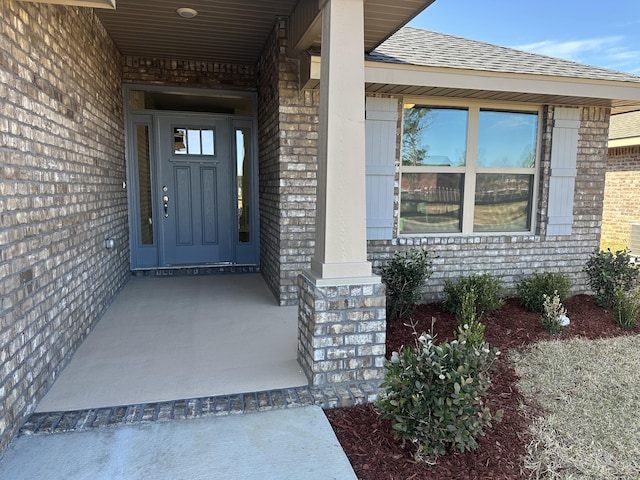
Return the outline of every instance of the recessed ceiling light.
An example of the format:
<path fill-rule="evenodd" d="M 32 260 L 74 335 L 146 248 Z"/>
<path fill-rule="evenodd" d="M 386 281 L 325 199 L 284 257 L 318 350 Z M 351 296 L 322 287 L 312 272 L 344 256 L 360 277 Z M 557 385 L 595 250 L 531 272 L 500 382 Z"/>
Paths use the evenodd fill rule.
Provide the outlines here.
<path fill-rule="evenodd" d="M 188 19 L 193 18 L 198 15 L 198 12 L 194 9 L 181 7 L 183 8 L 178 8 L 176 11 L 177 13 L 180 17 Z"/>

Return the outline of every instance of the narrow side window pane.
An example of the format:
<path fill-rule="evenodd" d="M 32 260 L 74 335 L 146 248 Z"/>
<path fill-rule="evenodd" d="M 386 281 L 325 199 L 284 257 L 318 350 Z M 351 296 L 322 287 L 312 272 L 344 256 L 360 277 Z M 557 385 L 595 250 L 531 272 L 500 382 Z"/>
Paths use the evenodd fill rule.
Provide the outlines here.
<path fill-rule="evenodd" d="M 142 110 L 147 108 L 145 101 L 145 91 L 131 90 L 129 94 L 129 108 L 132 110 Z"/>
<path fill-rule="evenodd" d="M 464 175 L 460 173 L 451 174 L 443 173 L 406 173 L 402 175 L 400 233 L 424 233 L 461 232 L 462 210 L 462 195 Z"/>
<path fill-rule="evenodd" d="M 154 245 L 153 230 L 153 215 L 151 185 L 151 163 L 149 141 L 149 127 L 146 125 L 136 125 L 136 132 L 137 159 L 138 171 L 139 207 L 140 229 L 140 237 L 142 245 Z"/>
<path fill-rule="evenodd" d="M 251 211 L 250 207 L 251 203 L 251 193 L 250 186 L 251 172 L 250 170 L 251 166 L 249 154 L 250 152 L 250 130 L 245 128 L 236 128 L 235 134 L 237 170 L 238 204 L 238 226 L 239 236 L 238 240 L 241 244 L 250 242 L 251 220 Z"/>
<path fill-rule="evenodd" d="M 466 162 L 466 150 L 468 115 L 468 111 L 464 109 L 431 107 L 423 106 L 414 106 L 404 110 L 402 165 L 410 166 L 432 166 L 455 167 L 464 166 Z"/>
<path fill-rule="evenodd" d="M 512 168 L 535 168 L 538 113 L 480 110 L 479 118 L 477 165 L 481 167 Z"/>
<path fill-rule="evenodd" d="M 474 216 L 474 232 L 493 232 L 528 231 L 531 227 L 531 203 L 533 187 L 533 175 L 489 174 L 477 174 Z"/>

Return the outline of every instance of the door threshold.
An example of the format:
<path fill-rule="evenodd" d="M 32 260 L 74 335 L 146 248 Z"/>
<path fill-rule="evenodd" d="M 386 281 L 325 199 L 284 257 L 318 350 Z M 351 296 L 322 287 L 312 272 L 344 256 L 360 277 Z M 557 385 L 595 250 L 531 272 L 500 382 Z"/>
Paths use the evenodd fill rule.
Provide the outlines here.
<path fill-rule="evenodd" d="M 229 263 L 217 263 L 215 264 L 193 265 L 181 265 L 146 268 L 140 268 L 131 270 L 133 276 L 139 277 L 148 276 L 155 276 L 159 277 L 172 276 L 218 275 L 223 274 L 254 273 L 260 273 L 260 265 L 235 264 Z"/>

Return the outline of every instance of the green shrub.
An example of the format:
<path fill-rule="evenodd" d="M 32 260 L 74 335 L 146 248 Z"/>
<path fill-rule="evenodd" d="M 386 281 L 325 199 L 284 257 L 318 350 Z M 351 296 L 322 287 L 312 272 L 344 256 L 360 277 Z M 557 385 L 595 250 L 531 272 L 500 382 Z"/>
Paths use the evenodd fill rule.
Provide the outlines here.
<path fill-rule="evenodd" d="M 640 290 L 637 289 L 631 292 L 629 292 L 619 289 L 615 293 L 615 317 L 616 323 L 620 328 L 627 329 L 632 329 L 636 327 L 638 318 L 640 315 Z"/>
<path fill-rule="evenodd" d="M 467 341 L 465 331 L 460 327 L 457 340 L 436 345 L 432 336 L 427 334 L 421 335 L 415 345 L 403 348 L 400 353 L 394 352 L 391 361 L 386 366 L 386 377 L 382 387 L 384 391 L 376 404 L 382 417 L 392 421 L 394 437 L 404 443 L 408 441 L 414 446 L 416 458 L 435 457 L 446 454 L 448 450 L 468 451 L 477 448 L 477 436 L 483 434 L 483 428 L 491 426 L 491 420 L 500 420 L 502 412 L 498 411 L 493 415 L 483 401 L 490 384 L 490 370 L 499 352 L 485 343 L 475 347 Z"/>
<path fill-rule="evenodd" d="M 530 277 L 523 278 L 517 285 L 517 293 L 520 303 L 525 310 L 533 312 L 543 312 L 544 295 L 551 296 L 556 291 L 561 302 L 565 302 L 568 298 L 571 285 L 566 275 L 559 273 L 554 273 L 547 272 L 543 273 L 537 273 Z"/>
<path fill-rule="evenodd" d="M 627 292 L 635 288 L 639 277 L 639 270 L 631 261 L 629 250 L 625 249 L 612 253 L 610 249 L 604 251 L 595 250 L 591 255 L 584 269 L 588 276 L 589 285 L 595 294 L 597 302 L 601 307 L 613 307 L 615 304 L 616 293 L 619 289 Z"/>
<path fill-rule="evenodd" d="M 382 282 L 386 285 L 387 319 L 403 318 L 411 314 L 421 299 L 423 286 L 432 273 L 433 256 L 427 251 L 419 248 L 415 248 L 402 252 L 396 252 L 387 265 L 381 269 Z"/>
<path fill-rule="evenodd" d="M 446 280 L 444 286 L 444 308 L 449 312 L 459 316 L 461 310 L 465 293 L 474 290 L 476 297 L 476 315 L 479 317 L 496 310 L 500 309 L 504 303 L 503 296 L 504 290 L 500 282 L 500 278 L 494 277 L 489 274 L 475 275 L 475 274 L 468 277 L 463 277 L 455 281 Z"/>
<path fill-rule="evenodd" d="M 563 327 L 562 321 L 562 317 L 566 316 L 566 310 L 561 301 L 557 291 L 554 291 L 552 296 L 543 293 L 543 306 L 542 325 L 544 330 L 550 333 L 557 333 L 561 331 Z"/>
<path fill-rule="evenodd" d="M 465 331 L 467 343 L 473 346 L 480 346 L 484 341 L 484 337 L 485 325 L 477 319 L 476 308 L 477 295 L 475 293 L 473 287 L 472 289 L 463 293 L 461 309 L 460 313 L 457 316 L 457 326 Z"/>

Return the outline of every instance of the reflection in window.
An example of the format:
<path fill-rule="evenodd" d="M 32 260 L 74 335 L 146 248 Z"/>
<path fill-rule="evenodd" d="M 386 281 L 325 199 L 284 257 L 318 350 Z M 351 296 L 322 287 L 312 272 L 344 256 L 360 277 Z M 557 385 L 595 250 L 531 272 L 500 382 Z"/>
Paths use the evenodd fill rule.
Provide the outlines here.
<path fill-rule="evenodd" d="M 404 173 L 402 179 L 400 233 L 420 233 L 461 232 L 463 175 L 455 173 L 451 174 L 443 173 Z"/>
<path fill-rule="evenodd" d="M 474 232 L 504 232 L 529 230 L 531 226 L 531 202 L 533 186 L 533 175 L 489 174 L 477 174 L 474 213 Z"/>
<path fill-rule="evenodd" d="M 150 153 L 149 142 L 149 126 L 145 125 L 136 125 L 136 138 L 138 174 L 138 180 L 140 220 L 140 240 L 142 245 L 153 245 L 154 241 L 153 236 L 153 221 L 152 206 Z"/>
<path fill-rule="evenodd" d="M 502 111 L 480 110 L 479 119 L 477 166 L 482 167 L 515 168 L 533 168 L 535 164 L 537 129 L 537 113 L 529 113 Z"/>
<path fill-rule="evenodd" d="M 399 230 L 401 234 L 455 232 L 470 234 L 477 232 L 531 232 L 535 178 L 538 130 L 538 111 L 495 110 L 472 105 L 465 109 L 414 105 L 407 104 L 404 111 Z"/>
<path fill-rule="evenodd" d="M 465 166 L 467 133 L 468 111 L 464 109 L 416 106 L 404 110 L 403 150 L 402 164 L 408 166 Z"/>
<path fill-rule="evenodd" d="M 251 203 L 250 192 L 250 180 L 251 176 L 250 167 L 250 130 L 247 128 L 236 128 L 235 133 L 237 170 L 238 202 L 238 215 L 239 243 L 246 243 L 250 241 L 250 207 Z"/>
<path fill-rule="evenodd" d="M 214 145 L 214 131 L 211 129 L 173 128 L 174 154 L 183 155 L 207 155 L 211 156 L 215 154 Z"/>

